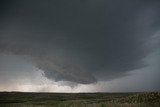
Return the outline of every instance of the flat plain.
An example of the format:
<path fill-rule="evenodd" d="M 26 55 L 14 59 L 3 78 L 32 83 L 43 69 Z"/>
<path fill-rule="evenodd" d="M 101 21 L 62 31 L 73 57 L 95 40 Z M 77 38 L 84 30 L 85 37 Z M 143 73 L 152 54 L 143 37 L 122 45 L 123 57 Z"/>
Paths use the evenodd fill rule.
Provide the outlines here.
<path fill-rule="evenodd" d="M 123 93 L 46 93 L 18 92 L 0 92 L 0 107 L 160 107 L 160 92 L 141 92 Z"/>

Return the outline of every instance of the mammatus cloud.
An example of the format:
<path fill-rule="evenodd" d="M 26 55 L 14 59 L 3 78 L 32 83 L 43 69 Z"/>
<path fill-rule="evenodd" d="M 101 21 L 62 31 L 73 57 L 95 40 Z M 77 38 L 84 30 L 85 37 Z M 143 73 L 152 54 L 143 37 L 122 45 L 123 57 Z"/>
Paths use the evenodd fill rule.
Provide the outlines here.
<path fill-rule="evenodd" d="M 160 9 L 160 5 L 159 1 L 137 1 L 123 0 L 123 2 L 118 0 L 102 0 L 98 1 L 94 0 L 72 1 L 67 1 L 63 0 L 59 1 L 53 0 L 55 1 L 16 1 L 11 4 L 9 2 L 3 2 L 1 12 L 3 13 L 0 19 L 1 24 L 0 27 L 0 53 L 2 54 L 25 55 L 31 57 L 33 62 L 33 66 L 37 67 L 38 69 L 43 70 L 46 77 L 55 81 L 67 81 L 85 84 L 93 83 L 99 81 L 107 81 L 126 76 L 131 71 L 141 69 L 150 65 L 143 60 L 150 54 L 159 49 L 159 33 L 155 40 L 154 37 L 155 33 L 159 31 L 160 18 L 159 13 Z M 155 45 L 153 41 L 158 42 Z M 153 42 L 149 40 L 152 38 Z"/>

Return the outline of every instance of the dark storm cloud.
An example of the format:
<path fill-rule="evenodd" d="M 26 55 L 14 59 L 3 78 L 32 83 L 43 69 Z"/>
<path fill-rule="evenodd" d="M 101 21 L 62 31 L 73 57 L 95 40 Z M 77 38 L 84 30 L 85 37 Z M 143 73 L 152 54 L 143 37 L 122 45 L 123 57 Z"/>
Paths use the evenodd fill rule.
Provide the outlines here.
<path fill-rule="evenodd" d="M 58 81 L 62 80 L 67 81 L 71 81 L 84 84 L 91 83 L 101 80 L 109 80 L 127 75 L 127 72 L 147 66 L 147 64 L 142 61 L 148 54 L 154 51 L 160 40 L 158 35 L 157 44 L 154 44 L 148 40 L 159 30 L 160 18 L 159 11 L 160 13 L 160 2 L 155 0 L 151 1 L 127 0 L 71 0 L 55 0 L 41 1 L 17 0 L 13 2 L 3 2 L 1 10 L 2 16 L 0 22 L 2 23 L 0 26 L 0 53 L 9 53 L 19 55 L 27 55 L 32 57 L 35 64 L 39 69 L 43 70 L 46 77 Z"/>

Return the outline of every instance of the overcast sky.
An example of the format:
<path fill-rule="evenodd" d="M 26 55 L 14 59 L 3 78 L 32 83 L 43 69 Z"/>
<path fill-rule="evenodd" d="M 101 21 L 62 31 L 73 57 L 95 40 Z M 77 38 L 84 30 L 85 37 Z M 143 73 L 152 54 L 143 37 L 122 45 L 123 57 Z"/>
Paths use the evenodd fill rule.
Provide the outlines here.
<path fill-rule="evenodd" d="M 46 0 L 1 0 L 0 3 L 0 91 L 25 91 L 48 92 L 117 92 L 140 91 L 156 91 L 160 90 L 160 86 L 158 82 L 160 74 L 160 0 Z"/>

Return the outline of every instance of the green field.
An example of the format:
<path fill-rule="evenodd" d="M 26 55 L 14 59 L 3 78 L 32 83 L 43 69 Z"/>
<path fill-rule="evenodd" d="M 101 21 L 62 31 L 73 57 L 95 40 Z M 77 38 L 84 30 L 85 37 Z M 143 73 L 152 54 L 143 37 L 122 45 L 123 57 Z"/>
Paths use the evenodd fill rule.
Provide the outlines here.
<path fill-rule="evenodd" d="M 160 107 L 160 92 L 154 92 L 136 93 L 31 93 L 11 92 L 0 92 L 0 107 Z"/>

